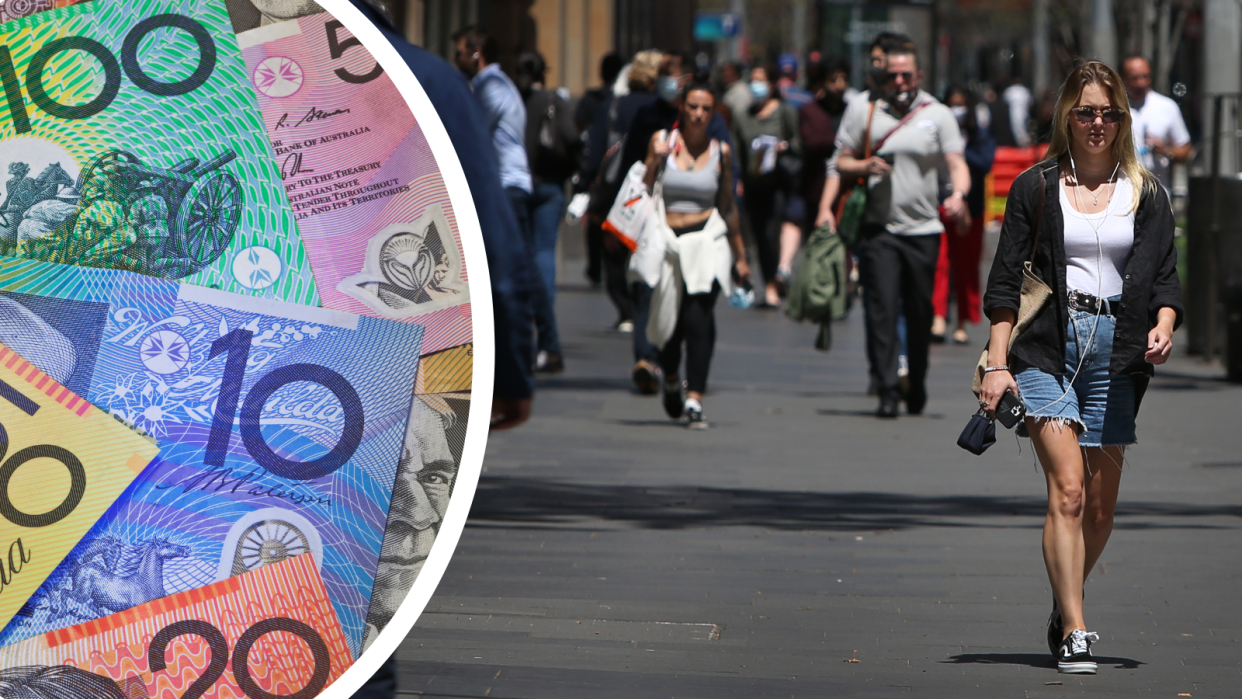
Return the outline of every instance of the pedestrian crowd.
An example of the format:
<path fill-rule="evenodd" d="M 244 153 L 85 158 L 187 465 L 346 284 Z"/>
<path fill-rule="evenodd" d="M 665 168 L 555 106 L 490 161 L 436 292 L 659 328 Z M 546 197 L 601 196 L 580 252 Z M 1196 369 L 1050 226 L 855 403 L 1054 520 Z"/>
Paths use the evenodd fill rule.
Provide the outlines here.
<path fill-rule="evenodd" d="M 1119 72 L 1096 61 L 1079 66 L 1056 94 L 1038 99 L 1016 79 L 999 90 L 952 85 L 938 97 L 924 89 L 918 49 L 907 35 L 881 32 L 870 45 L 864 85 L 850 85 L 851 65 L 838 57 L 781 55 L 773 62 L 707 64 L 676 51 L 642 50 L 627 60 L 610 53 L 600 63 L 601 86 L 576 97 L 548 84 L 548 66 L 537 52 L 520 55 L 511 73 L 501 68 L 496 40 L 477 26 L 455 32 L 452 66 L 407 43 L 399 48 L 439 112 L 465 170 L 483 230 L 493 290 L 497 351 L 493 429 L 516 427 L 530 416 L 535 374 L 562 372 L 566 365 L 555 312 L 558 236 L 564 221 L 579 225 L 585 238 L 588 281 L 604 290 L 617 314 L 613 329 L 632 336 L 631 378 L 638 394 L 658 396 L 667 415 L 693 429 L 707 429 L 705 399 L 716 335 L 715 306 L 723 295 L 732 305 L 820 321 L 819 349 L 830 347 L 830 326 L 861 296 L 870 386 L 879 419 L 924 412 L 930 343 L 971 344 L 969 325 L 991 321 L 975 388 L 986 427 L 1016 399 L 1048 480 L 1049 506 L 1043 549 L 1055 597 L 1047 641 L 1063 672 L 1095 672 L 1089 646 L 1100 638 L 1083 621 L 1082 585 L 1109 538 L 1125 447 L 1134 442 L 1134 417 L 1153 366 L 1167 359 L 1182 312 L 1172 249 L 1171 165 L 1191 158 L 1190 139 L 1176 102 L 1151 90 L 1151 65 L 1141 56 L 1126 58 Z M 979 271 L 989 212 L 987 181 L 998 147 L 1026 147 L 1048 140 L 1047 155 L 1013 182 L 987 287 Z M 811 277 L 837 280 L 829 292 L 807 294 Z"/>

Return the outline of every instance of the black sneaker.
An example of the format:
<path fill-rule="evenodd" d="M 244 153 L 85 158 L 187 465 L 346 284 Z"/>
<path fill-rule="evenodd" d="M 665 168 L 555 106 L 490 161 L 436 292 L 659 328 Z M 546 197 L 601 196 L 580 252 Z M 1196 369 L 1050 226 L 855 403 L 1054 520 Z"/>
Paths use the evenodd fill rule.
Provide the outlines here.
<path fill-rule="evenodd" d="M 1091 656 L 1090 646 L 1099 640 L 1098 634 L 1080 629 L 1075 629 L 1060 644 L 1058 655 L 1058 672 L 1065 674 L 1095 674 L 1097 670 L 1097 664 Z"/>
<path fill-rule="evenodd" d="M 680 419 L 684 412 L 685 397 L 684 396 L 684 383 L 676 379 L 672 381 L 665 380 L 663 383 L 663 390 L 662 394 L 663 406 L 669 417 L 675 420 Z"/>
<path fill-rule="evenodd" d="M 1047 633 L 1047 641 L 1050 652 L 1054 657 L 1059 657 L 1059 652 L 1062 641 L 1065 635 L 1062 617 L 1054 597 L 1053 610 L 1048 620 Z"/>

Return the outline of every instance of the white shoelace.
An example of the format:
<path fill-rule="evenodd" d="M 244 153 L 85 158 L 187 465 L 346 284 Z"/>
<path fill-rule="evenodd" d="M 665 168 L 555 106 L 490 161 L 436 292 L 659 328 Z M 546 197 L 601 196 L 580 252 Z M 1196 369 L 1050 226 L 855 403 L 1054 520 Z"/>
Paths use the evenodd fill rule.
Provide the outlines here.
<path fill-rule="evenodd" d="M 1099 635 L 1095 632 L 1086 632 L 1080 629 L 1076 629 L 1070 633 L 1069 642 L 1069 655 L 1071 656 L 1083 653 L 1089 653 L 1091 644 L 1099 641 Z"/>

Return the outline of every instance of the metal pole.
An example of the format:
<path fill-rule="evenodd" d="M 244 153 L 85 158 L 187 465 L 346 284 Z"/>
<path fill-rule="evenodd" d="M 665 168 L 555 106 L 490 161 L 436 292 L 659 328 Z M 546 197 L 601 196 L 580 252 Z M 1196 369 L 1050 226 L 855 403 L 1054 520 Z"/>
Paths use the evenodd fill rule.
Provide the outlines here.
<path fill-rule="evenodd" d="M 1042 98 L 1044 91 L 1048 89 L 1050 81 L 1050 50 L 1048 12 L 1049 0 L 1034 0 L 1033 15 L 1034 32 L 1033 43 L 1033 59 L 1034 63 L 1033 86 L 1033 91 L 1036 101 Z"/>
<path fill-rule="evenodd" d="M 1213 100 L 1213 133 L 1211 153 L 1212 181 L 1212 217 L 1208 232 L 1207 248 L 1209 252 L 1207 288 L 1208 295 L 1207 341 L 1205 351 L 1205 361 L 1211 362 L 1217 355 L 1217 323 L 1220 279 L 1219 281 L 1218 259 L 1220 231 L 1220 188 L 1222 174 L 1221 167 L 1221 144 L 1223 129 L 1222 116 L 1224 95 L 1216 95 Z"/>
<path fill-rule="evenodd" d="M 1092 51 L 1095 58 L 1110 66 L 1116 66 L 1116 36 L 1112 0 L 1094 0 L 1092 8 Z"/>

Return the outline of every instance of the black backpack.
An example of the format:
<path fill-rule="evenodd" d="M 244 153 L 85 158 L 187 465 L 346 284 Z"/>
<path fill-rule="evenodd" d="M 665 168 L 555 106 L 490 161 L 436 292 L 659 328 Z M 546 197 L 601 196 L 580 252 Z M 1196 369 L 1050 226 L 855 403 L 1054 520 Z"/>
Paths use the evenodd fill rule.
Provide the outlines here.
<path fill-rule="evenodd" d="M 574 126 L 569 103 L 554 90 L 543 90 L 533 93 L 527 103 L 527 147 L 532 174 L 545 180 L 559 182 L 568 178 L 575 171 L 580 138 Z"/>

